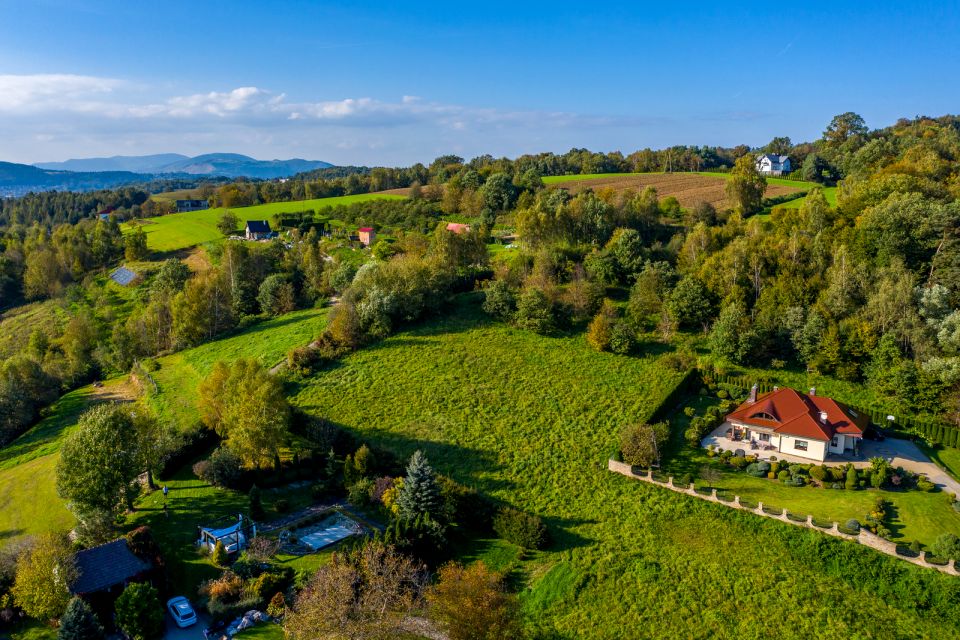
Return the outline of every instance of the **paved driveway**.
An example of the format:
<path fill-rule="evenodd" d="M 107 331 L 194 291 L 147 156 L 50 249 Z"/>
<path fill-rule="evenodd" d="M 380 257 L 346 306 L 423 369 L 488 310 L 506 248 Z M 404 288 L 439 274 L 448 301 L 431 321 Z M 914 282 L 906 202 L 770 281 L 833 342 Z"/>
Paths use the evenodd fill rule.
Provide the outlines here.
<path fill-rule="evenodd" d="M 945 491 L 960 495 L 960 482 L 958 482 L 937 466 L 912 442 L 900 439 L 888 438 L 881 442 L 873 441 L 864 439 L 861 444 L 861 452 L 864 459 L 868 461 L 872 457 L 882 457 L 890 462 L 893 467 L 901 467 L 912 472 L 925 474 L 929 480 Z M 869 462 L 855 464 L 855 466 L 869 466 Z"/>
<path fill-rule="evenodd" d="M 203 630 L 209 626 L 211 622 L 210 618 L 206 614 L 198 613 L 198 619 L 197 623 L 184 629 L 180 629 L 173 621 L 169 613 L 164 613 L 165 625 L 164 640 L 204 640 Z"/>

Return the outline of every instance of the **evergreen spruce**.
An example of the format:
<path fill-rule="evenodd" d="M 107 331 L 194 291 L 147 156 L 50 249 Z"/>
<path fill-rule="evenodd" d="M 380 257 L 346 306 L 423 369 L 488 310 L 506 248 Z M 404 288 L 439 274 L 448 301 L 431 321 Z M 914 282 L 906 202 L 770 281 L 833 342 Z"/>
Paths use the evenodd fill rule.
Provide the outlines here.
<path fill-rule="evenodd" d="M 437 512 L 440 506 L 440 494 L 435 474 L 422 451 L 417 450 L 413 455 L 407 468 L 407 474 L 397 499 L 397 503 L 401 517 L 408 519 L 413 519 L 422 514 L 432 515 Z"/>
<path fill-rule="evenodd" d="M 255 521 L 263 521 L 266 516 L 263 506 L 260 490 L 257 485 L 253 485 L 250 489 L 248 494 L 249 498 L 250 517 Z"/>
<path fill-rule="evenodd" d="M 74 597 L 68 604 L 64 614 L 61 619 L 57 637 L 61 640 L 102 640 L 105 636 L 104 630 L 96 618 L 91 608 L 84 600 Z"/>

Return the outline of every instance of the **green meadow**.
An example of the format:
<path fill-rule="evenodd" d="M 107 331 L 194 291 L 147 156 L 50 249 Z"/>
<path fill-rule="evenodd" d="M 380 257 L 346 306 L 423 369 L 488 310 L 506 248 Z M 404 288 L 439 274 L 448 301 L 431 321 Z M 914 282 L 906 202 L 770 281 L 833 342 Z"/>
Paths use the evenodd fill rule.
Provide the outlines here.
<path fill-rule="evenodd" d="M 226 209 L 222 208 L 215 208 L 202 211 L 171 214 L 124 224 L 123 228 L 125 232 L 131 232 L 136 224 L 141 224 L 147 236 L 149 248 L 154 251 L 174 251 L 223 238 L 216 224 Z M 403 199 L 403 196 L 387 194 L 358 194 L 354 195 L 289 202 L 281 202 L 245 207 L 229 208 L 239 219 L 241 229 L 248 220 L 269 220 L 274 214 L 286 212 L 297 212 L 322 209 L 340 205 L 345 205 L 379 199 Z"/>
<path fill-rule="evenodd" d="M 66 394 L 46 410 L 47 417 L 22 436 L 0 451 L 0 546 L 12 539 L 35 533 L 66 530 L 73 526 L 73 518 L 55 492 L 55 471 L 61 441 L 76 424 L 81 413 L 95 402 L 130 397 L 125 377 L 105 381 L 100 389 L 89 385 Z M 197 385 L 218 360 L 231 361 L 240 358 L 256 358 L 269 367 L 280 362 L 290 348 L 310 343 L 324 327 L 327 309 L 307 309 L 257 323 L 237 333 L 206 344 L 158 359 L 159 368 L 153 374 L 160 391 L 146 398 L 162 420 L 180 430 L 196 428 L 197 414 L 195 405 Z"/>
<path fill-rule="evenodd" d="M 269 368 L 283 361 L 290 348 L 309 344 L 321 333 L 326 321 L 327 309 L 311 308 L 264 320 L 232 335 L 189 349 L 156 359 L 157 369 L 151 373 L 158 386 L 158 393 L 149 393 L 146 400 L 162 420 L 173 425 L 177 431 L 189 431 L 197 425 L 198 413 L 195 405 L 197 387 L 219 360 L 231 362 L 241 358 L 253 358 Z"/>
<path fill-rule="evenodd" d="M 294 400 L 305 411 L 327 419 L 362 438 L 406 456 L 422 448 L 436 469 L 505 503 L 543 516 L 554 540 L 548 549 L 513 561 L 526 617 L 543 637 L 576 638 L 656 637 L 667 627 L 675 637 L 813 637 L 827 633 L 841 637 L 886 637 L 890 629 L 905 629 L 913 637 L 957 637 L 958 619 L 942 602 L 934 615 L 894 595 L 912 587 L 937 593 L 953 580 L 855 545 L 669 492 L 605 470 L 622 426 L 649 418 L 682 376 L 662 365 L 659 356 L 623 357 L 591 351 L 582 335 L 543 337 L 488 320 L 469 297 L 459 300 L 454 314 L 424 324 L 355 353 L 306 381 Z M 482 553 L 501 554 L 487 542 L 478 541 Z M 855 602 L 857 606 L 822 607 L 823 602 Z"/>

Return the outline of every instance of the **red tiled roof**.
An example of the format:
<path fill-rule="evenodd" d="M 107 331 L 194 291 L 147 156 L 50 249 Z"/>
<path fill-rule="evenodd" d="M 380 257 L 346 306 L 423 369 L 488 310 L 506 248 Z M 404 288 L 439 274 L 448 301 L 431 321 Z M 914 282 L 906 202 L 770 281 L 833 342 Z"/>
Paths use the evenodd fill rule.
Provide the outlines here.
<path fill-rule="evenodd" d="M 358 232 L 372 232 L 375 230 L 371 227 L 363 227 L 358 229 Z"/>
<path fill-rule="evenodd" d="M 466 224 L 449 222 L 446 226 L 446 230 L 458 234 L 470 231 L 470 225 Z"/>
<path fill-rule="evenodd" d="M 867 417 L 858 414 L 845 405 L 829 398 L 801 393 L 789 388 L 783 388 L 763 395 L 752 402 L 748 400 L 727 416 L 727 420 L 734 420 L 741 423 L 771 429 L 778 433 L 803 437 L 817 440 L 830 441 L 835 434 L 844 434 L 856 437 L 861 437 L 868 423 Z M 821 417 L 822 413 L 826 413 L 826 422 Z"/>

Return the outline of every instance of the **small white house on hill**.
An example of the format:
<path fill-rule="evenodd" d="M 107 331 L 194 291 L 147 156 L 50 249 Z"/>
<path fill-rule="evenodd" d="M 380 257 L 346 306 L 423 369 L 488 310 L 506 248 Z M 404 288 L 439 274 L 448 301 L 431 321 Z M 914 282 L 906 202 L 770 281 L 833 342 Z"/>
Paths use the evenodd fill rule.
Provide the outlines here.
<path fill-rule="evenodd" d="M 763 174 L 770 175 L 781 175 L 792 171 L 791 161 L 788 156 L 772 154 L 764 154 L 757 159 L 756 166 L 758 171 Z"/>

